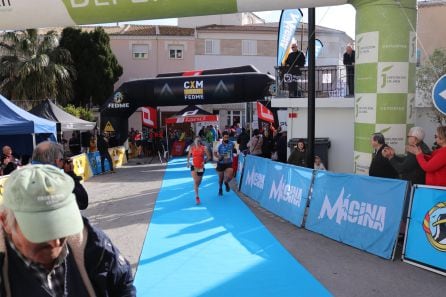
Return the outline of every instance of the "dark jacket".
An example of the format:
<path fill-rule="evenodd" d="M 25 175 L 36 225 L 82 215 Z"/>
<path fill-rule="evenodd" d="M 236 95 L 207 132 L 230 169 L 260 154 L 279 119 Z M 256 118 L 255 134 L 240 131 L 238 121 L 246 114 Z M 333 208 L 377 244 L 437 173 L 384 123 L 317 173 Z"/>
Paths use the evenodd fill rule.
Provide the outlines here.
<path fill-rule="evenodd" d="M 87 208 L 89 202 L 88 197 L 88 193 L 80 182 L 82 179 L 82 177 L 78 176 L 72 171 L 68 172 L 64 172 L 68 175 L 71 176 L 74 182 L 74 186 L 73 193 L 75 194 L 77 203 L 80 210 L 83 210 Z"/>
<path fill-rule="evenodd" d="M 84 263 L 83 272 L 87 274 L 95 293 L 97 297 L 131 297 L 136 296 L 136 289 L 133 285 L 133 278 L 130 265 L 123 257 L 117 248 L 112 244 L 110 239 L 100 230 L 92 226 L 86 218 L 84 218 L 84 233 L 89 235 L 80 239 L 68 237 L 70 252 L 76 257 L 84 255 Z M 5 291 L 5 279 L 3 273 L 8 270 L 3 266 L 5 263 L 5 251 L 0 249 L 0 264 L 3 268 L 1 272 L 0 283 L 0 296 L 8 296 Z M 23 296 L 36 296 L 34 293 L 36 288 L 28 284 L 22 288 L 24 293 Z M 87 238 L 86 244 L 83 252 L 80 248 L 85 240 Z M 71 239 L 78 240 L 79 244 L 72 244 Z M 8 268 L 13 270 L 14 266 L 9 265 Z M 3 229 L 0 232 L 3 238 Z"/>
<path fill-rule="evenodd" d="M 388 178 L 396 178 L 398 177 L 398 173 L 390 163 L 390 161 L 386 158 L 382 156 L 382 151 L 384 147 L 387 147 L 387 144 L 383 144 L 374 155 L 371 162 L 369 170 L 369 176 L 381 177 Z"/>
<path fill-rule="evenodd" d="M 239 144 L 239 150 L 243 152 L 244 151 L 248 149 L 247 144 L 249 142 L 250 138 L 247 132 L 245 131 L 240 134 L 237 139 L 237 143 Z"/>
<path fill-rule="evenodd" d="M 299 166 L 305 167 L 306 165 L 306 152 L 304 151 L 300 151 L 299 149 L 295 148 L 290 155 L 288 159 L 287 163 Z"/>
<path fill-rule="evenodd" d="M 1 168 L 0 168 L 3 175 L 8 175 L 18 167 L 17 162 L 9 162 L 9 163 L 5 165 L 4 162 L 4 161 L 7 157 L 6 155 L 2 154 L 0 158 L 0 164 Z"/>
<path fill-rule="evenodd" d="M 80 139 L 76 137 L 73 137 L 69 139 L 69 147 L 70 151 L 73 155 L 77 155 L 80 154 L 81 150 L 81 148 Z"/>
<path fill-rule="evenodd" d="M 352 52 L 350 55 L 346 52 L 344 53 L 343 58 L 343 64 L 347 66 L 353 66 L 354 63 L 355 65 L 355 52 L 353 49 Z M 350 67 L 347 67 L 347 69 L 350 69 Z"/>
<path fill-rule="evenodd" d="M 287 163 L 287 135 L 283 133 L 277 135 L 276 150 L 277 150 L 278 160 L 276 160 L 283 163 Z"/>
<path fill-rule="evenodd" d="M 301 72 L 300 67 L 303 67 L 305 64 L 305 55 L 299 50 L 295 52 L 290 52 L 286 60 L 285 65 L 288 69 L 287 70 L 288 73 L 295 75 L 301 75 Z"/>
<path fill-rule="evenodd" d="M 104 138 L 106 137 L 102 135 L 98 135 L 97 140 L 97 144 L 98 150 L 102 155 L 102 153 L 106 153 L 108 151 L 109 145 L 108 141 Z"/>
<path fill-rule="evenodd" d="M 425 184 L 425 173 L 423 169 L 419 165 L 415 155 L 408 152 L 406 156 L 395 156 L 389 161 L 394 168 L 400 175 L 402 179 L 409 181 L 413 184 Z M 424 154 L 431 154 L 431 152 L 427 145 L 422 141 L 419 146 Z"/>

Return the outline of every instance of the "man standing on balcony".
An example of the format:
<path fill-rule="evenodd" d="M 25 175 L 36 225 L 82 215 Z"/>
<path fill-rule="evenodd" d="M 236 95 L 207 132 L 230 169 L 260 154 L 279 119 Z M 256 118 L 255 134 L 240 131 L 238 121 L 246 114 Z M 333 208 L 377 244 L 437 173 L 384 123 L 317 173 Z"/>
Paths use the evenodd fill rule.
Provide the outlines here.
<path fill-rule="evenodd" d="M 354 75 L 355 55 L 355 51 L 353 50 L 351 45 L 350 44 L 346 46 L 346 51 L 343 56 L 343 63 L 346 67 L 347 80 L 348 90 L 348 97 L 353 97 L 354 95 Z"/>
<path fill-rule="evenodd" d="M 297 81 L 297 77 L 302 75 L 300 68 L 305 65 L 305 57 L 304 53 L 298 50 L 297 44 L 293 43 L 291 46 L 292 51 L 289 54 L 285 62 L 286 70 L 286 75 L 288 78 L 285 77 L 285 82 L 288 82 L 289 97 L 302 97 L 301 91 L 298 91 Z"/>

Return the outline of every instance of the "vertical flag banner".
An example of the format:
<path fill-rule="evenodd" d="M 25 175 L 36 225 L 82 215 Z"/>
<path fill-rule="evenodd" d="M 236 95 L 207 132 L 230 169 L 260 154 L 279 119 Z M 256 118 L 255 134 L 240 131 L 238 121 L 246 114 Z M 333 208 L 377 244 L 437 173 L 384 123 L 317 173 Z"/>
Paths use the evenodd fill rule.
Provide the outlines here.
<path fill-rule="evenodd" d="M 258 118 L 267 122 L 274 123 L 274 118 L 273 114 L 269 109 L 259 102 L 257 102 L 257 110 Z"/>
<path fill-rule="evenodd" d="M 407 230 L 403 253 L 403 261 L 441 274 L 446 275 L 446 188 L 416 185 L 413 191 Z"/>
<path fill-rule="evenodd" d="M 317 58 L 322 50 L 323 46 L 324 46 L 322 42 L 318 39 L 315 39 L 315 58 Z M 308 66 L 308 62 L 309 56 L 308 48 L 307 47 L 306 56 L 305 66 Z"/>
<path fill-rule="evenodd" d="M 282 10 L 282 11 L 279 23 L 278 39 L 277 50 L 277 66 L 281 66 L 286 58 L 288 52 L 290 48 L 291 41 L 295 34 L 296 29 L 302 18 L 304 13 L 299 9 L 290 9 L 288 10 Z"/>

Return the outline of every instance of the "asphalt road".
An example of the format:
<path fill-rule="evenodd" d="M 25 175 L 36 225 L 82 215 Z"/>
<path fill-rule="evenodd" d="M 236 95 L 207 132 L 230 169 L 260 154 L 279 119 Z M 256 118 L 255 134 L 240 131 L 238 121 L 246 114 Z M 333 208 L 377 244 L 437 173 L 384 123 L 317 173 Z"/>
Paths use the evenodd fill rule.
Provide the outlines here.
<path fill-rule="evenodd" d="M 304 229 L 300 229 L 263 209 L 259 205 L 239 192 L 240 198 L 250 207 L 253 212 L 265 225 L 294 257 L 316 277 L 334 296 L 361 297 L 392 296 L 390 297 L 446 296 L 446 277 L 431 272 L 399 261 L 403 244 L 398 244 L 396 260 L 389 261 L 337 242 Z M 84 183 L 90 197 L 90 205 L 83 213 L 92 223 L 105 231 L 119 248 L 123 254 L 130 262 L 135 273 L 144 241 L 164 174 L 165 164 L 160 164 L 158 159 L 153 159 L 151 164 L 146 158 L 145 163 L 140 160 L 132 160 L 125 166 L 117 169 L 117 174 L 107 174 L 94 177 Z M 300 296 L 298 291 L 295 296 Z"/>

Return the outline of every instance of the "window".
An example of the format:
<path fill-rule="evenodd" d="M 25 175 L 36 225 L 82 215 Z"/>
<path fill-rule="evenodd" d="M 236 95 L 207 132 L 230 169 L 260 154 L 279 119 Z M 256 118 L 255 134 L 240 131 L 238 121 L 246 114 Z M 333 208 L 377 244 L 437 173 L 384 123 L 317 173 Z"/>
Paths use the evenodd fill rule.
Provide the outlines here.
<path fill-rule="evenodd" d="M 257 41 L 255 40 L 242 40 L 242 55 L 257 55 Z"/>
<path fill-rule="evenodd" d="M 145 44 L 133 44 L 132 47 L 132 55 L 134 59 L 148 59 L 149 47 L 149 45 Z"/>
<path fill-rule="evenodd" d="M 227 124 L 228 126 L 232 126 L 236 123 L 240 123 L 241 126 L 245 126 L 245 113 L 239 110 L 230 110 L 229 112 L 228 110 Z"/>
<path fill-rule="evenodd" d="M 205 54 L 219 54 L 220 52 L 220 44 L 219 40 L 214 40 L 208 39 L 210 40 L 205 40 Z"/>
<path fill-rule="evenodd" d="M 168 46 L 169 52 L 169 59 L 183 59 L 183 53 L 184 47 L 181 45 L 170 45 Z"/>

